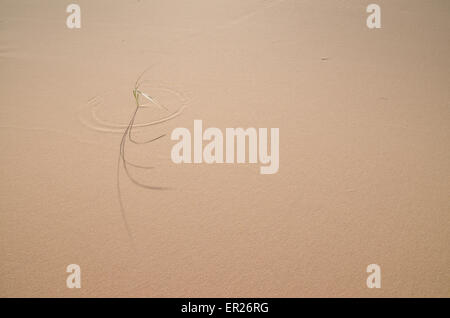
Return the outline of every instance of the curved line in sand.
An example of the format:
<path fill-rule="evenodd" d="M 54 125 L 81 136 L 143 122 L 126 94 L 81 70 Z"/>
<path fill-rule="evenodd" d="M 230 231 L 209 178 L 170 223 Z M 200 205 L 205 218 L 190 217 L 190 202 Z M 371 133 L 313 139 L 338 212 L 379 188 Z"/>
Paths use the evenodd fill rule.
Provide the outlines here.
<path fill-rule="evenodd" d="M 121 133 L 130 125 L 126 123 L 115 123 L 106 121 L 100 118 L 97 113 L 99 107 L 103 106 L 104 98 L 99 95 L 92 98 L 88 101 L 88 106 L 82 109 L 78 116 L 81 123 L 86 127 L 92 130 L 104 133 Z M 172 119 L 180 115 L 187 106 L 187 100 L 181 93 L 174 90 L 163 87 L 149 86 L 148 89 L 155 89 L 168 92 L 176 96 L 181 101 L 181 106 L 176 110 L 166 116 L 150 122 L 138 123 L 133 123 L 133 128 L 143 128 L 163 123 Z M 147 108 L 147 104 L 138 106 L 140 108 Z M 100 102 L 95 102 L 100 98 Z M 110 91 L 104 95 L 111 93 Z M 139 88 L 140 85 L 135 88 Z"/>

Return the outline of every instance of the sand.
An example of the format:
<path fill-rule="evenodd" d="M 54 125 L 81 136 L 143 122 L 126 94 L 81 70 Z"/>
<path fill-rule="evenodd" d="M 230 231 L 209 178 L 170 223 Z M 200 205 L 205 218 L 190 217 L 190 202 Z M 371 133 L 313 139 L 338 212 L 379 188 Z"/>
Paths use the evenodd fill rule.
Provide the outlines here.
<path fill-rule="evenodd" d="M 2 149 L 0 187 L 0 297 L 307 297 L 450 297 L 450 155 L 449 60 L 450 2 L 446 0 L 377 1 L 382 10 L 382 29 L 366 28 L 366 1 L 222 0 L 94 1 L 80 0 L 82 28 L 66 28 L 66 1 L 0 1 L 0 144 Z M 169 159 L 172 142 L 168 137 L 146 145 L 127 144 L 127 160 L 138 165 L 152 165 L 154 169 L 129 168 L 131 178 L 118 166 L 121 140 L 135 107 L 132 91 L 138 77 L 144 70 L 145 91 L 168 107 L 169 112 L 185 106 L 183 114 L 161 125 L 136 129 L 137 138 L 143 139 L 170 133 L 176 126 L 192 129 L 193 119 L 201 119 L 206 127 L 280 128 L 280 170 L 274 175 L 259 175 L 259 165 L 242 164 L 176 165 Z M 70 264 L 80 264 L 82 288 L 66 288 L 66 267 Z M 382 289 L 368 289 L 366 267 L 373 263 L 381 266 Z M 154 109 L 136 114 L 137 124 L 163 117 L 166 110 Z M 142 188 L 132 180 L 155 186 L 165 190 Z"/>

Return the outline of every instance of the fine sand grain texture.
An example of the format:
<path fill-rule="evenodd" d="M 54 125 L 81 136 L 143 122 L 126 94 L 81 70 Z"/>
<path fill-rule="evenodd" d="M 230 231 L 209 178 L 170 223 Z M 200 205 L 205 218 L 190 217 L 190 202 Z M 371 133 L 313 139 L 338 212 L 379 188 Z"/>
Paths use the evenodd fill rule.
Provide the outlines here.
<path fill-rule="evenodd" d="M 317 0 L 122 0 L 80 0 L 82 29 L 67 29 L 66 1 L 36 1 L 0 0 L 0 273 L 0 297 L 116 297 L 450 297 L 450 41 L 450 0 L 377 0 L 381 8 L 382 29 L 369 30 L 366 26 L 368 1 Z M 277 174 L 260 175 L 259 164 L 173 164 L 170 157 L 172 129 L 179 127 L 193 128 L 193 119 L 202 119 L 204 127 L 280 128 L 280 168 Z M 80 264 L 82 289 L 66 288 L 66 268 L 70 264 Z M 381 265 L 382 289 L 368 289 L 366 267 L 373 263 Z"/>

